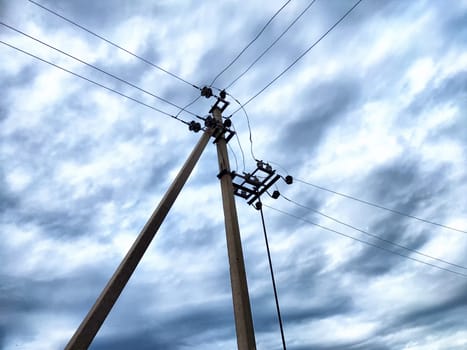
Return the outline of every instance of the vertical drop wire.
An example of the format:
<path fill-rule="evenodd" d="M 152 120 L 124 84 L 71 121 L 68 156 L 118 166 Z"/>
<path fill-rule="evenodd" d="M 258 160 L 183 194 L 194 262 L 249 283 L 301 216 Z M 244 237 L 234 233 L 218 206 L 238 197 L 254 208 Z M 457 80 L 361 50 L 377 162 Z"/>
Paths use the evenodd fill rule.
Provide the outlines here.
<path fill-rule="evenodd" d="M 282 320 L 278 298 L 277 291 L 274 274 L 272 263 L 267 234 L 264 216 L 261 202 L 260 200 L 259 211 L 260 211 L 264 235 L 268 258 L 271 277 L 274 293 L 277 312 L 280 329 L 283 349 L 286 350 L 286 345 L 284 333 Z"/>

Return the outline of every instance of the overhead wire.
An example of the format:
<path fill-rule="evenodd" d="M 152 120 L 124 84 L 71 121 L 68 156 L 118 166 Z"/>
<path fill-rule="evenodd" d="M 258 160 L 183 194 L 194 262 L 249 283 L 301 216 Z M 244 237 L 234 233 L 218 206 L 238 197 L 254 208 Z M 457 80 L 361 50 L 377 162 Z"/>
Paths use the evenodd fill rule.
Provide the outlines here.
<path fill-rule="evenodd" d="M 145 58 L 141 56 L 134 53 L 97 33 L 72 20 L 57 12 L 33 0 L 27 0 L 31 3 L 66 21 L 67 22 L 94 36 L 107 43 L 119 49 L 149 65 L 167 74 L 180 81 L 199 90 L 201 88 L 195 85 L 175 74 L 167 70 Z"/>
<path fill-rule="evenodd" d="M 392 254 L 432 267 L 441 270 L 467 278 L 467 274 L 433 264 L 398 252 L 378 245 L 358 238 L 327 227 L 287 212 L 270 206 L 263 203 L 263 205 L 282 214 L 307 223 L 313 225 L 322 229 L 359 242 L 368 245 L 386 252 Z"/>
<path fill-rule="evenodd" d="M 360 4 L 364 0 L 358 0 L 350 9 L 345 12 L 343 16 L 342 16 L 323 34 L 309 47 L 301 54 L 288 66 L 279 74 L 249 99 L 242 105 L 244 107 L 266 90 L 269 87 L 280 78 L 308 53 L 320 42 L 335 28 Z M 238 112 L 241 108 L 240 107 L 232 113 L 229 117 Z"/>
<path fill-rule="evenodd" d="M 403 212 L 396 209 L 391 208 L 362 199 L 330 189 L 302 180 L 298 178 L 295 178 L 296 181 L 313 187 L 349 199 L 377 208 L 391 212 L 398 215 L 403 216 L 429 224 L 444 228 L 449 230 L 456 231 L 462 233 L 467 233 L 467 231 L 450 226 L 438 223 L 431 220 L 426 219 Z"/>
<path fill-rule="evenodd" d="M 243 170 L 244 172 L 246 168 L 245 161 L 245 156 L 242 145 L 240 139 L 236 130 L 233 121 L 232 124 L 232 129 L 235 133 L 235 136 L 237 140 L 238 145 L 242 156 Z"/>
<path fill-rule="evenodd" d="M 228 89 L 233 85 L 249 71 L 267 52 L 286 34 L 291 28 L 308 10 L 317 0 L 312 0 L 304 10 L 299 14 L 279 36 L 249 65 L 246 69 L 233 80 L 230 84 L 225 87 L 225 89 Z"/>
<path fill-rule="evenodd" d="M 273 267 L 269 244 L 265 222 L 264 215 L 262 207 L 262 203 L 260 199 L 259 204 L 259 208 L 261 219 L 263 229 L 263 233 L 266 247 L 271 278 L 272 282 L 276 308 L 278 319 L 280 330 L 283 349 L 286 350 L 286 343 L 284 333 L 283 324 L 278 296 Z"/>
<path fill-rule="evenodd" d="M 292 0 L 287 0 L 274 14 L 267 22 L 253 39 L 249 42 L 231 62 L 219 73 L 218 73 L 212 81 L 210 85 L 212 87 L 214 83 L 227 69 L 231 67 L 246 50 L 254 43 L 269 25 L 274 19 L 291 1 Z"/>
<path fill-rule="evenodd" d="M 443 259 L 432 256 L 416 249 L 413 249 L 403 245 L 376 235 L 352 225 L 335 218 L 331 216 L 302 204 L 281 194 L 281 196 L 287 201 L 299 207 L 322 216 L 335 222 L 364 234 L 371 237 L 397 247 L 405 250 L 411 252 L 415 253 L 424 257 L 429 258 L 448 265 L 462 269 L 467 270 L 467 267 L 454 263 L 448 261 Z"/>
<path fill-rule="evenodd" d="M 84 80 L 97 86 L 112 92 L 149 108 L 179 121 L 189 126 L 188 122 L 173 115 L 155 107 L 145 103 L 139 100 L 125 94 L 112 88 L 106 86 L 100 83 L 65 68 L 42 58 L 24 50 L 13 45 L 0 40 L 0 43 L 27 55 L 52 66 Z"/>
<path fill-rule="evenodd" d="M 253 143 L 252 132 L 249 115 L 248 114 L 246 110 L 242 105 L 238 99 L 237 99 L 229 93 L 226 93 L 231 97 L 232 97 L 234 101 L 238 104 L 243 111 L 246 118 L 249 134 L 250 149 L 250 153 L 254 161 L 258 161 L 258 160 L 255 155 L 253 149 Z M 230 116 L 226 119 L 230 119 L 231 116 Z"/>
<path fill-rule="evenodd" d="M 201 98 L 201 95 L 200 95 L 180 109 L 176 115 L 178 118 L 184 110 L 186 112 L 193 115 L 193 113 L 187 110 L 185 110 L 196 102 Z M 194 115 L 198 118 L 203 119 L 199 117 L 201 116 L 196 115 Z"/>
<path fill-rule="evenodd" d="M 238 166 L 238 160 L 236 155 L 231 145 L 229 144 L 231 143 L 227 143 L 227 145 L 229 149 L 231 154 L 233 155 L 235 164 L 236 168 L 235 166 L 235 171 L 238 171 L 239 167 Z"/>
<path fill-rule="evenodd" d="M 70 54 L 47 43 L 35 37 L 20 30 L 5 23 L 0 21 L 0 24 L 10 29 L 43 45 L 77 61 L 100 72 L 117 80 L 144 93 L 153 97 L 170 105 L 179 109 L 180 111 L 176 116 L 178 117 L 181 111 L 185 111 L 193 116 L 200 117 L 196 114 L 185 110 L 189 105 L 182 108 L 166 99 L 157 95 L 134 84 L 114 74 L 110 73 L 99 67 L 93 64 L 87 62 L 75 56 Z"/>

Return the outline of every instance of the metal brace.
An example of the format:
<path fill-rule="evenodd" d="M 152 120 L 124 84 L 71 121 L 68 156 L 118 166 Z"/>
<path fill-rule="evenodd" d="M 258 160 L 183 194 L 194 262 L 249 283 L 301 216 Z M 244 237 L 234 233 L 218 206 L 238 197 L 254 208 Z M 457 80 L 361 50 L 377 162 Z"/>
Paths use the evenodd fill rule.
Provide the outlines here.
<path fill-rule="evenodd" d="M 265 192 L 281 178 L 283 178 L 287 184 L 291 184 L 293 182 L 293 178 L 289 175 L 284 178 L 276 173 L 269 164 L 261 161 L 257 161 L 257 168 L 251 173 L 238 174 L 234 172 L 231 173 L 232 179 L 238 178 L 242 180 L 238 182 L 233 181 L 234 194 L 246 200 L 249 205 L 255 203 L 255 207 L 259 209 L 261 205 L 260 198 Z M 274 191 L 271 198 L 277 199 L 280 195 L 279 191 Z"/>

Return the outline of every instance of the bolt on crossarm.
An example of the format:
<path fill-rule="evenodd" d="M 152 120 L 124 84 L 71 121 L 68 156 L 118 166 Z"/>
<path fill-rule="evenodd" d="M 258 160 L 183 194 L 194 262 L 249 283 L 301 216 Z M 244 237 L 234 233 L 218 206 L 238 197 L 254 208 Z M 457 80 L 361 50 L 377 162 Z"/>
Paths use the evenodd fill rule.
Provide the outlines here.
<path fill-rule="evenodd" d="M 77 330 L 65 348 L 65 350 L 80 350 L 87 349 L 93 340 L 108 315 L 150 244 L 181 190 L 186 182 L 207 144 L 213 131 L 209 129 L 203 133 L 203 134 L 159 204 L 124 258 Z"/>
<path fill-rule="evenodd" d="M 231 283 L 238 350 L 249 350 L 256 349 L 255 337 L 247 282 L 241 241 L 237 213 L 235 203 L 231 173 L 225 137 L 223 135 L 216 138 L 217 151 L 219 166 L 219 175 L 221 186 L 225 224 Z M 222 124 L 222 111 L 216 104 L 211 111 L 215 121 Z"/>

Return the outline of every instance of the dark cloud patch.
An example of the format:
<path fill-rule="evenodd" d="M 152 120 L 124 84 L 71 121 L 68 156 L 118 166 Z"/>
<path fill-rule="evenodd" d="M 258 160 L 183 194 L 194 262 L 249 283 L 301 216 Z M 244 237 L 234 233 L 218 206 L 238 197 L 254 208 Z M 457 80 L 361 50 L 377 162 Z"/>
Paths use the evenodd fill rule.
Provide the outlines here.
<path fill-rule="evenodd" d="M 2 77 L 2 87 L 7 88 L 6 93 L 7 91 L 11 97 L 15 90 L 8 90 L 11 89 L 15 89 L 22 88 L 31 84 L 31 81 L 34 81 L 35 77 L 38 75 L 39 71 L 38 65 L 34 63 L 30 63 L 20 68 L 22 69 L 12 75 L 8 72 L 4 72 Z"/>
<path fill-rule="evenodd" d="M 269 227 L 269 222 L 272 222 L 271 227 L 274 227 L 276 231 L 289 232 L 293 232 L 298 229 L 303 227 L 306 223 L 288 215 L 284 215 L 276 210 L 265 207 L 263 211 Z M 294 206 L 288 206 L 287 208 L 279 207 L 275 202 L 267 204 L 272 207 L 292 214 L 297 217 L 303 217 L 310 221 L 315 222 L 319 221 L 316 214 L 311 214 L 301 209 Z M 308 231 L 311 236 L 313 233 L 311 229 Z"/>
<path fill-rule="evenodd" d="M 467 70 L 463 70 L 452 75 L 446 78 L 436 90 L 435 90 L 433 95 L 440 99 L 442 101 L 448 101 L 459 102 L 461 103 L 466 101 L 467 97 Z"/>
<path fill-rule="evenodd" d="M 0 101 L 0 123 L 7 119 L 10 113 L 9 108 L 8 110 L 7 104 L 1 103 Z"/>
<path fill-rule="evenodd" d="M 184 249 L 188 247 L 192 250 L 197 251 L 200 253 L 218 243 L 220 238 L 224 240 L 224 235 L 219 236 L 225 231 L 223 224 L 214 225 L 209 223 L 183 231 L 179 227 L 178 223 L 177 225 L 178 218 L 172 215 L 167 218 L 167 222 L 164 225 L 168 231 L 176 231 L 174 232 L 168 232 L 160 237 L 157 244 L 164 248 L 166 252 L 181 250 L 183 246 Z M 192 216 L 190 221 L 194 223 L 198 221 L 195 217 Z"/>
<path fill-rule="evenodd" d="M 82 312 L 94 301 L 98 294 L 96 286 L 103 284 L 107 276 L 105 272 L 97 266 L 90 265 L 74 271 L 73 277 L 66 276 L 62 277 L 49 277 L 45 274 L 40 278 L 22 278 L 8 274 L 7 271 L 3 271 L 1 276 L 2 284 L 2 297 L 0 300 L 1 309 L 9 316 L 21 320 L 27 319 L 28 314 L 49 311 L 53 311 L 59 314 L 67 311 Z M 108 268 L 110 264 L 106 264 L 102 267 Z"/>
<path fill-rule="evenodd" d="M 201 334 L 201 339 L 207 336 L 217 339 L 225 339 L 234 335 L 234 325 L 232 304 L 228 302 L 221 303 L 214 302 L 195 305 L 191 305 L 188 312 L 180 314 L 177 313 L 171 316 L 163 326 L 164 329 L 177 329 L 173 334 L 174 339 L 179 339 L 184 338 L 188 340 L 192 337 L 197 337 Z M 215 336 L 211 331 L 215 329 L 218 336 Z"/>
<path fill-rule="evenodd" d="M 447 77 L 440 82 L 431 81 L 414 99 L 411 104 L 407 108 L 407 112 L 415 117 L 423 115 L 423 112 L 432 110 L 435 108 L 445 105 L 457 106 L 461 108 L 465 107 L 467 103 L 467 71 L 464 70 Z"/>
<path fill-rule="evenodd" d="M 38 329 L 34 318 L 46 314 L 54 314 L 57 318 L 70 313 L 83 316 L 98 295 L 97 286 L 103 286 L 107 277 L 105 271 L 109 268 L 105 263 L 97 267 L 88 266 L 80 268 L 67 276 L 59 277 L 49 276 L 38 268 L 36 276 L 11 276 L 11 270 L 2 266 L 0 270 L 0 329 L 5 332 L 2 341 L 6 344 L 12 345 L 10 339 L 16 339 L 16 346 L 20 346 L 38 336 Z M 8 261 L 14 260 L 9 256 Z"/>
<path fill-rule="evenodd" d="M 317 151 L 321 142 L 325 137 L 327 132 L 339 119 L 343 118 L 358 101 L 360 97 L 359 83 L 351 79 L 340 78 L 339 81 L 326 81 L 311 87 L 307 91 L 301 92 L 302 100 L 308 102 L 302 106 L 298 106 L 299 110 L 298 114 L 300 118 L 290 122 L 285 129 L 281 132 L 280 137 L 274 144 L 285 145 L 285 150 L 287 153 L 300 154 L 300 159 L 313 157 Z M 297 156 L 293 158 L 297 161 Z M 290 167 L 288 163 L 286 167 Z M 284 149 L 280 151 L 283 153 Z"/>
<path fill-rule="evenodd" d="M 463 287 L 456 290 L 450 290 L 453 288 L 446 287 L 446 293 L 439 301 L 435 301 L 430 305 L 416 308 L 408 312 L 395 322 L 398 326 L 402 324 L 406 327 L 417 327 L 430 325 L 430 324 L 448 321 L 446 329 L 451 329 L 454 325 L 449 323 L 449 317 L 445 317 L 448 315 L 455 316 L 457 311 L 457 316 L 462 318 L 462 313 L 464 316 L 467 309 L 467 296 L 465 292 L 467 285 L 464 283 Z"/>
<path fill-rule="evenodd" d="M 97 335 L 95 339 L 89 348 L 93 350 L 105 350 L 109 349 L 122 350 L 132 349 L 145 350 L 156 350 L 161 349 L 174 350 L 182 348 L 186 343 L 180 339 L 167 338 L 166 333 L 153 334 L 156 333 L 151 329 L 145 329 L 130 334 L 122 335 L 113 335 L 110 337 L 104 337 Z"/>
<path fill-rule="evenodd" d="M 396 0 L 390 0 L 381 3 L 367 2 L 363 2 L 356 7 L 352 14 L 348 17 L 346 21 L 343 21 L 339 28 L 352 27 L 360 23 L 365 24 L 370 20 L 377 16 L 400 16 L 400 13 L 410 8 L 410 4 Z M 356 1 L 352 3 L 346 2 L 342 2 L 338 0 L 332 0 L 325 3 L 321 4 L 320 13 L 329 23 L 334 22 L 348 10 Z"/>
<path fill-rule="evenodd" d="M 95 206 L 82 207 L 75 204 L 74 208 L 53 210 L 49 209 L 32 208 L 29 210 L 12 215 L 13 222 L 19 222 L 23 225 L 33 224 L 39 226 L 44 233 L 50 237 L 59 238 L 63 240 L 68 239 L 76 239 L 84 235 L 89 235 L 93 234 L 95 226 Z"/>
<path fill-rule="evenodd" d="M 467 15 L 464 9 L 455 7 L 451 9 L 451 15 L 448 20 L 443 22 L 443 36 L 447 38 L 447 40 L 451 46 L 456 42 L 460 44 L 467 42 Z M 444 6 L 442 11 L 447 11 Z"/>
<path fill-rule="evenodd" d="M 233 316 L 231 303 L 226 302 L 221 304 L 217 302 L 210 302 L 208 303 L 202 303 L 185 305 L 183 314 L 178 309 L 170 312 L 157 314 L 152 322 L 142 325 L 137 333 L 141 332 L 141 338 L 136 339 L 133 332 L 120 336 L 116 333 L 109 336 L 97 336 L 91 348 L 102 349 L 108 349 L 111 343 L 116 345 L 118 349 L 139 348 L 145 349 L 150 347 L 152 349 L 177 349 L 188 348 L 196 344 L 209 343 L 231 339 L 235 333 Z M 141 315 L 132 315 L 133 322 L 138 322 L 143 319 Z"/>
<path fill-rule="evenodd" d="M 169 83 L 173 83 L 173 78 L 143 62 L 139 61 L 136 58 L 129 62 L 115 62 L 110 64 L 105 60 L 98 61 L 92 64 L 109 74 L 106 74 L 89 68 L 89 71 L 94 80 L 98 81 L 109 87 L 133 97 L 165 111 L 173 109 L 173 107 L 153 96 L 158 96 L 167 100 L 176 102 L 179 98 L 175 99 L 171 96 L 167 96 L 164 90 L 159 86 L 163 85 L 157 83 L 153 86 L 145 86 L 140 83 L 149 75 L 158 77 L 156 82 Z M 152 55 L 147 55 L 143 52 L 142 57 L 152 56 L 152 62 L 158 62 L 158 56 L 154 49 L 146 48 L 145 52 L 150 52 Z M 139 88 L 135 90 L 132 86 Z"/>
<path fill-rule="evenodd" d="M 1 348 L 5 348 L 6 344 L 6 340 L 7 332 L 6 327 L 2 325 L 0 325 L 0 346 Z"/>
<path fill-rule="evenodd" d="M 429 138 L 431 142 L 435 142 L 451 140 L 454 138 L 459 140 L 466 150 L 467 148 L 467 133 L 465 133 L 467 126 L 467 122 L 462 113 L 467 107 L 467 71 L 464 70 L 447 77 L 440 82 L 436 83 L 432 81 L 423 91 L 418 94 L 407 108 L 407 113 L 411 115 L 413 120 L 417 121 L 426 114 L 443 107 L 456 108 L 458 112 L 452 117 L 448 118 L 441 112 L 439 112 L 440 121 L 446 119 L 438 127 L 433 129 L 430 133 Z"/>
<path fill-rule="evenodd" d="M 371 246 L 362 246 L 362 252 L 356 257 L 350 260 L 346 265 L 345 269 L 348 271 L 354 271 L 365 275 L 376 276 L 388 273 L 397 266 L 406 262 L 407 260 L 400 256 Z M 376 235 L 381 238 L 404 246 L 413 250 L 419 250 L 429 239 L 426 234 L 407 230 L 407 225 L 403 222 L 396 221 L 392 218 L 386 218 L 371 226 L 369 232 Z M 366 236 L 360 235 L 358 238 L 399 254 L 421 259 L 418 255 L 414 255 L 409 251 L 382 241 Z"/>
<path fill-rule="evenodd" d="M 388 164 L 374 171 L 365 181 L 372 188 L 373 202 L 381 203 L 407 214 L 423 216 L 418 213 L 435 205 L 434 200 L 447 191 L 446 185 L 440 184 L 438 180 L 446 173 L 447 168 L 441 168 L 429 173 L 422 171 L 419 163 L 400 159 L 392 164 Z M 429 233 L 428 228 L 413 225 L 409 218 L 389 214 L 375 221 L 369 225 L 368 232 L 384 239 L 404 246 L 410 249 L 420 250 L 429 239 Z M 401 257 L 372 247 L 364 247 L 360 254 L 351 260 L 347 265 L 346 269 L 374 276 L 390 272 L 394 267 L 406 261 Z M 369 242 L 404 255 L 412 255 L 408 251 L 376 239 L 358 234 L 353 234 Z M 437 213 L 441 216 L 443 210 L 439 209 Z M 442 221 L 439 216 L 435 220 Z"/>
<path fill-rule="evenodd" d="M 20 201 L 20 199 L 8 189 L 5 182 L 4 175 L 3 171 L 0 168 L 0 223 L 6 223 L 6 212 L 12 209 L 17 207 Z"/>
<path fill-rule="evenodd" d="M 341 295 L 330 295 L 328 299 L 323 301 L 318 305 L 308 305 L 305 298 L 302 307 L 291 307 L 286 305 L 286 303 L 281 303 L 281 314 L 283 322 L 285 328 L 291 328 L 296 325 L 305 323 L 335 316 L 347 314 L 353 310 L 353 300 L 347 296 Z M 275 332 L 278 328 L 278 322 L 276 309 L 273 297 L 272 295 L 264 295 L 259 298 L 257 297 L 252 299 L 253 314 L 256 333 L 262 333 Z"/>
<path fill-rule="evenodd" d="M 143 186 L 143 191 L 153 191 L 160 188 L 166 178 L 165 174 L 168 174 L 177 165 L 174 158 L 166 159 L 161 160 L 157 154 L 154 154 L 148 162 L 148 173 L 149 175 L 146 180 Z"/>
<path fill-rule="evenodd" d="M 341 341 L 337 344 L 324 344 L 321 342 L 310 342 L 304 345 L 295 346 L 293 345 L 287 347 L 293 350 L 307 350 L 311 349 L 316 350 L 374 350 L 390 350 L 394 348 L 376 341 L 367 340 L 369 341 L 348 341 L 350 342 Z"/>
<path fill-rule="evenodd" d="M 291 325 L 313 320 L 318 320 L 340 315 L 348 314 L 352 311 L 354 311 L 354 303 L 351 297 L 346 295 L 340 295 L 337 293 L 330 293 L 327 300 L 322 300 L 319 305 L 305 306 L 304 307 L 284 308 L 283 313 L 284 321 Z"/>
<path fill-rule="evenodd" d="M 97 31 L 104 29 L 108 27 L 112 27 L 115 22 L 120 22 L 138 13 L 142 9 L 143 5 L 136 3 L 131 5 L 125 1 L 108 1 L 110 0 L 96 2 L 91 0 L 80 1 L 79 3 L 60 0 L 51 0 L 40 2 L 45 6 L 87 27 L 92 27 Z M 37 11 L 43 11 L 45 10 L 37 9 Z"/>
<path fill-rule="evenodd" d="M 364 187 L 371 190 L 370 197 L 373 202 L 380 203 L 408 214 L 413 214 L 418 210 L 426 208 L 433 204 L 435 199 L 444 193 L 449 190 L 449 185 L 439 181 L 445 174 L 449 173 L 450 165 L 442 165 L 432 170 L 424 169 L 422 164 L 418 161 L 404 156 L 395 160 L 391 163 L 384 165 L 372 172 L 364 182 L 372 185 Z"/>
<path fill-rule="evenodd" d="M 245 13 L 241 7 L 225 4 L 226 9 L 230 14 L 234 23 L 242 23 L 242 30 L 235 28 L 219 33 L 218 42 L 225 43 L 229 42 L 234 45 L 224 45 L 220 51 L 218 46 L 213 45 L 206 50 L 197 63 L 200 81 L 207 84 L 219 73 L 231 63 L 234 59 L 258 34 L 273 14 L 280 6 L 262 11 L 253 11 Z M 228 84 L 242 72 L 255 59 L 262 53 L 264 49 L 278 37 L 289 23 L 278 16 L 268 26 L 261 35 L 216 81 L 215 86 L 222 88 Z M 260 74 L 262 78 L 263 83 L 273 77 L 271 72 L 285 67 L 290 58 L 298 55 L 299 47 L 294 40 L 287 43 L 285 39 L 293 34 L 289 33 L 286 37 L 277 43 L 276 47 L 260 60 L 254 68 L 248 73 L 249 77 Z M 238 88 L 232 88 L 234 96 L 239 93 Z M 283 14 L 290 10 L 285 8 Z M 255 80 L 260 81 L 259 76 Z"/>

